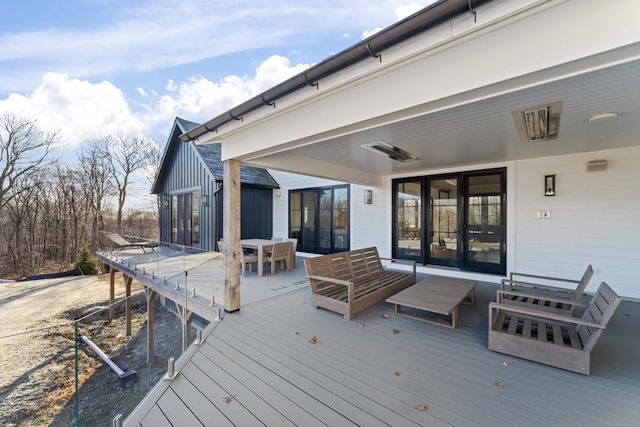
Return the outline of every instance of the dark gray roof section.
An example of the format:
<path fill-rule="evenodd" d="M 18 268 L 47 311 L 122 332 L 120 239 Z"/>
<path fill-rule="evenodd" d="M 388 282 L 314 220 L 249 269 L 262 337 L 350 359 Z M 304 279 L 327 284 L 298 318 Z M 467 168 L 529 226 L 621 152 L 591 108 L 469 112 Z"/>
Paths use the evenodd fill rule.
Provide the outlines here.
<path fill-rule="evenodd" d="M 305 87 L 318 85 L 321 79 L 335 73 L 367 58 L 382 61 L 381 55 L 383 51 L 412 37 L 448 22 L 455 18 L 465 14 L 473 14 L 480 6 L 495 0 L 440 0 L 387 28 L 302 72 L 255 97 L 193 129 L 180 136 L 183 141 L 194 140 L 210 131 L 214 131 L 224 124 L 234 120 L 240 120 L 242 116 L 258 108 L 265 106 L 273 106 L 276 100 Z"/>
<path fill-rule="evenodd" d="M 266 169 L 259 168 L 241 164 L 240 171 L 240 180 L 242 184 L 271 188 L 279 188 L 279 185 Z M 196 145 L 197 150 L 214 177 L 215 181 L 223 181 L 223 164 L 221 160 L 221 148 L 219 143 L 203 145 Z"/>
<path fill-rule="evenodd" d="M 159 194 L 162 190 L 162 184 L 168 171 L 168 161 L 173 157 L 177 144 L 185 144 L 178 136 L 197 128 L 200 124 L 176 117 L 161 159 L 160 166 L 154 182 L 151 189 L 151 194 Z M 269 188 L 279 188 L 279 185 L 267 170 L 246 165 L 241 165 L 241 184 Z M 223 166 L 221 161 L 220 148 L 219 144 L 211 144 L 209 145 L 196 146 L 197 151 L 210 171 L 216 181 L 223 181 Z M 187 142 L 196 145 L 192 141 Z"/>

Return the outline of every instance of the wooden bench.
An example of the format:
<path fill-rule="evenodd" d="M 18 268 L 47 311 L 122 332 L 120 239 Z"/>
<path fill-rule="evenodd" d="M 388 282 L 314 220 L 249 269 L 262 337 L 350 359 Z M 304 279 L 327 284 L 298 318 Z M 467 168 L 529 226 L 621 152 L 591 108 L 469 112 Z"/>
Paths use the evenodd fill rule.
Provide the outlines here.
<path fill-rule="evenodd" d="M 367 248 L 304 259 L 305 266 L 312 292 L 312 304 L 314 308 L 321 307 L 342 314 L 347 319 L 352 320 L 357 313 L 416 283 L 416 262 L 412 261 L 380 258 L 376 247 Z M 413 272 L 394 271 L 383 268 L 381 261 L 383 259 L 412 265 Z"/>
<path fill-rule="evenodd" d="M 489 349 L 495 351 L 579 373 L 586 375 L 590 375 L 590 353 L 619 303 L 621 299 L 606 283 L 602 282 L 588 307 L 581 318 L 536 309 L 504 304 L 490 303 L 489 312 Z"/>

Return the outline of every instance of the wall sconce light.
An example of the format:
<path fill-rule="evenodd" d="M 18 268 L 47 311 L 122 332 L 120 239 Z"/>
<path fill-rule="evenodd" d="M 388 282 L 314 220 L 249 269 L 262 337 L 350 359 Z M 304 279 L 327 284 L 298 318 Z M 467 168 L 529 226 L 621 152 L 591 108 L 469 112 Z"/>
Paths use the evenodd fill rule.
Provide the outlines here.
<path fill-rule="evenodd" d="M 364 190 L 364 204 L 372 204 L 372 190 Z"/>
<path fill-rule="evenodd" d="M 208 206 L 208 196 L 203 194 L 201 197 L 201 202 L 202 206 Z"/>
<path fill-rule="evenodd" d="M 277 190 L 279 191 L 275 191 L 274 194 L 274 196 L 278 198 L 281 197 L 281 191 Z"/>
<path fill-rule="evenodd" d="M 162 203 L 164 208 L 169 208 L 169 196 L 165 194 L 162 196 L 163 200 Z"/>
<path fill-rule="evenodd" d="M 545 178 L 545 196 L 555 196 L 555 175 L 546 175 Z"/>

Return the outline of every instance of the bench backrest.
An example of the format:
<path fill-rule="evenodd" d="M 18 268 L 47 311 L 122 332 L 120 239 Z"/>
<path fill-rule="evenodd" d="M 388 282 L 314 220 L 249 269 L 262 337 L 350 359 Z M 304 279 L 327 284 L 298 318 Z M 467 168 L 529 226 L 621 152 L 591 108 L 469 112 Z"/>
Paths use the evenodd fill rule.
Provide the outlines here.
<path fill-rule="evenodd" d="M 361 249 L 343 252 L 305 259 L 305 267 L 308 275 L 324 276 L 347 281 L 356 281 L 361 278 L 384 270 L 376 247 Z M 311 281 L 312 287 L 314 286 L 314 281 Z"/>
<path fill-rule="evenodd" d="M 588 265 L 587 269 L 586 270 L 576 288 L 576 292 L 580 292 L 575 294 L 573 298 L 574 300 L 578 300 L 585 291 L 586 288 L 588 284 L 594 273 L 593 269 L 591 265 Z"/>
<path fill-rule="evenodd" d="M 602 282 L 588 307 L 584 313 L 581 319 L 597 323 L 604 326 L 607 324 L 622 299 L 604 282 Z M 600 328 L 592 328 L 581 325 L 577 327 L 577 332 L 583 344 L 583 349 L 588 352 L 592 349 L 603 330 Z"/>

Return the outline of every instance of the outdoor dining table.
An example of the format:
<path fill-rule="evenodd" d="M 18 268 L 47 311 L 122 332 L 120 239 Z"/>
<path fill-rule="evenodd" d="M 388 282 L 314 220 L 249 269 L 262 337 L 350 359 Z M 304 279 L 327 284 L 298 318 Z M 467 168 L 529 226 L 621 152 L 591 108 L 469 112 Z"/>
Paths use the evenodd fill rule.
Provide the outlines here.
<path fill-rule="evenodd" d="M 258 275 L 263 277 L 263 266 L 264 256 L 265 252 L 271 249 L 276 242 L 268 239 L 251 238 L 253 239 L 244 239 L 240 240 L 241 247 L 244 249 L 249 249 L 256 250 L 258 258 Z M 294 248 L 291 249 L 295 256 Z"/>

